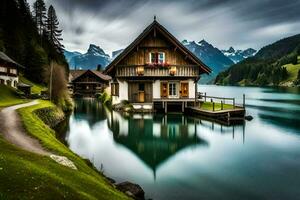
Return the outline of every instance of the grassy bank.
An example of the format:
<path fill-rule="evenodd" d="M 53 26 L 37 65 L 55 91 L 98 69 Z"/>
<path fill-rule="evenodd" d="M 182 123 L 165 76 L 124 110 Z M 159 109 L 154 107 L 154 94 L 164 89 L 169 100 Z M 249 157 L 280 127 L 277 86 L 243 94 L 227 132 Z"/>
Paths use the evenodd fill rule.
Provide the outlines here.
<path fill-rule="evenodd" d="M 43 147 L 58 155 L 65 156 L 72 160 L 78 169 L 77 171 L 58 164 L 46 156 L 42 156 L 23 151 L 14 146 L 9 144 L 0 137 L 0 199 L 128 199 L 127 196 L 113 188 L 100 174 L 87 165 L 85 161 L 71 151 L 55 138 L 55 132 L 46 125 L 39 119 L 35 113 L 36 110 L 45 108 L 54 107 L 54 105 L 47 101 L 40 101 L 40 104 L 31 107 L 23 108 L 18 111 L 22 119 L 24 126 L 28 133 L 39 140 Z"/>
<path fill-rule="evenodd" d="M 14 105 L 27 102 L 29 101 L 25 99 L 20 99 L 18 94 L 14 88 L 3 85 L 0 84 L 0 108 Z"/>
<path fill-rule="evenodd" d="M 40 84 L 37 84 L 29 80 L 22 76 L 20 76 L 19 79 L 19 81 L 25 84 L 30 85 L 32 86 L 31 90 L 32 94 L 41 94 L 41 91 L 47 90 L 48 89 L 44 86 Z"/>

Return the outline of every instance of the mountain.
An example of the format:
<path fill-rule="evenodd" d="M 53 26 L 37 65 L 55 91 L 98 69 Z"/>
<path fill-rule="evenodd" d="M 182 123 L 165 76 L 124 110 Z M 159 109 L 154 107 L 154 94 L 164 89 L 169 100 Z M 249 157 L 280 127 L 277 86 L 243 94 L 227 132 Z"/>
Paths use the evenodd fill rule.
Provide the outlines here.
<path fill-rule="evenodd" d="M 86 53 L 82 54 L 78 52 L 73 52 L 65 51 L 65 56 L 69 63 L 70 67 L 70 69 L 96 69 L 98 65 L 99 65 L 103 66 L 101 68 L 103 69 L 109 64 L 111 60 L 109 55 L 105 53 L 103 49 L 91 43 Z"/>
<path fill-rule="evenodd" d="M 113 51 L 112 54 L 112 60 L 118 56 L 118 55 L 124 51 L 124 49 L 120 49 L 120 50 Z"/>
<path fill-rule="evenodd" d="M 68 63 L 70 62 L 73 57 L 80 55 L 83 55 L 81 53 L 76 51 L 72 52 L 65 50 L 64 51 L 64 55 Z"/>
<path fill-rule="evenodd" d="M 298 34 L 278 41 L 262 48 L 258 52 L 255 56 L 248 58 L 232 66 L 225 71 L 220 73 L 217 77 L 215 83 L 223 85 L 257 85 L 261 86 L 272 85 L 281 85 L 290 86 L 297 82 L 297 75 L 300 69 L 300 62 L 299 58 L 300 52 L 300 34 Z"/>
<path fill-rule="evenodd" d="M 210 44 L 206 41 L 202 40 L 197 43 L 195 41 L 191 41 L 183 40 L 182 43 L 185 46 L 192 52 L 208 66 L 212 69 L 212 73 L 209 75 L 205 75 L 200 79 L 200 83 L 208 83 L 212 81 L 217 75 L 220 72 L 225 70 L 230 66 L 234 64 L 234 62 L 223 54 L 219 49 Z"/>
<path fill-rule="evenodd" d="M 234 62 L 235 64 L 247 58 L 254 56 L 257 51 L 255 49 L 249 48 L 245 50 L 236 50 L 232 47 L 231 47 L 227 50 L 221 50 L 223 54 Z"/>

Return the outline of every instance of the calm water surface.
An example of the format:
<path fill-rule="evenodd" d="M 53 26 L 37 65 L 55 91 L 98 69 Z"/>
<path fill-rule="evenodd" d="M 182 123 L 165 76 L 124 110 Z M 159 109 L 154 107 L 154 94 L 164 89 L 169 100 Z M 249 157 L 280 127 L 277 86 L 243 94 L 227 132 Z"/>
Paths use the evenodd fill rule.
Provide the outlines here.
<path fill-rule="evenodd" d="M 84 157 L 90 159 L 99 170 L 103 170 L 105 174 L 113 178 L 118 182 L 126 180 L 140 184 L 146 192 L 146 197 L 159 200 L 186 199 L 300 199 L 300 89 L 253 88 L 210 86 L 200 86 L 198 91 L 205 92 L 209 95 L 232 97 L 236 97 L 238 102 L 242 101 L 242 94 L 246 93 L 247 114 L 254 116 L 253 120 L 242 125 L 224 126 L 204 120 L 178 114 L 160 115 L 143 115 L 123 116 L 102 107 L 100 103 L 90 99 L 76 101 L 76 110 L 70 119 L 66 134 L 65 140 L 71 150 Z"/>

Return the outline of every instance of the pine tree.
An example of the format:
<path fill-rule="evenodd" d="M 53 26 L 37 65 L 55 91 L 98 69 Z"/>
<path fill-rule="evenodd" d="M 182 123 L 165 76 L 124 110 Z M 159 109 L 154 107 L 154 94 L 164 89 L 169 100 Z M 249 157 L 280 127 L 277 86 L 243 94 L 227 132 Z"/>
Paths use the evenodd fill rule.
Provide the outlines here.
<path fill-rule="evenodd" d="M 38 32 L 41 36 L 43 34 L 45 26 L 45 23 L 47 19 L 46 12 L 46 6 L 44 0 L 36 0 L 36 1 L 33 5 L 34 12 L 33 15 L 34 23 L 35 21 L 38 31 Z"/>
<path fill-rule="evenodd" d="M 58 53 L 63 53 L 64 46 L 62 45 L 60 41 L 64 40 L 61 38 L 62 34 L 62 30 L 59 29 L 59 22 L 57 17 L 56 12 L 53 6 L 51 5 L 48 10 L 47 23 L 47 34 L 51 43 L 54 45 Z"/>

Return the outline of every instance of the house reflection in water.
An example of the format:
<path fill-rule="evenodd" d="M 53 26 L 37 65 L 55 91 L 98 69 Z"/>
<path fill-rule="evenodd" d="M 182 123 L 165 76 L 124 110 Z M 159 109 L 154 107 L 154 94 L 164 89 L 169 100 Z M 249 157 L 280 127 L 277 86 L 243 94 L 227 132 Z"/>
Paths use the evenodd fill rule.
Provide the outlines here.
<path fill-rule="evenodd" d="M 156 170 L 161 164 L 184 148 L 199 145 L 208 146 L 208 143 L 196 135 L 197 131 L 197 126 L 194 120 L 188 118 L 182 115 L 171 114 L 167 115 L 149 115 L 135 114 L 127 118 L 122 116 L 116 112 L 112 112 L 108 120 L 108 124 L 113 133 L 114 139 L 116 142 L 125 146 L 132 151 L 152 169 L 155 177 Z"/>
<path fill-rule="evenodd" d="M 102 103 L 93 98 L 81 98 L 76 100 L 74 111 L 74 116 L 77 120 L 84 119 L 87 121 L 88 121 L 89 125 L 92 126 L 97 122 L 105 120 L 106 118 L 107 113 L 102 105 Z"/>

